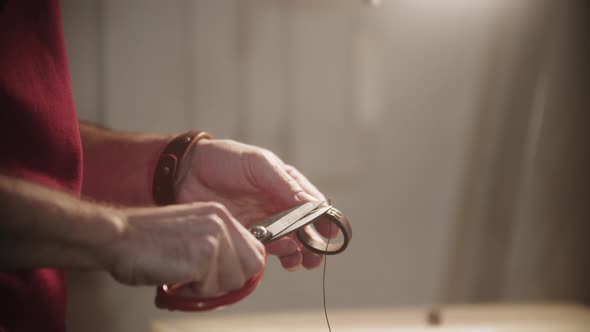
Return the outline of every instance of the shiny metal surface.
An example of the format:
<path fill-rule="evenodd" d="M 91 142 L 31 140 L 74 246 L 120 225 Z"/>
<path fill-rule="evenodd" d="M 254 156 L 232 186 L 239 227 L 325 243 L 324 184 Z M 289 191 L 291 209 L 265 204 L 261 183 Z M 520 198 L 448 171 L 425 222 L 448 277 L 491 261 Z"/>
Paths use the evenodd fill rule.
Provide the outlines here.
<path fill-rule="evenodd" d="M 271 238 L 269 241 L 277 239 L 284 236 L 301 227 L 303 220 L 309 220 L 306 222 L 309 222 L 315 218 L 309 218 L 311 214 L 318 216 L 322 214 L 310 213 L 325 203 L 322 201 L 312 202 L 306 203 L 290 211 L 274 222 L 266 227 L 266 230 L 271 233 Z M 267 224 L 266 221 L 261 224 Z"/>

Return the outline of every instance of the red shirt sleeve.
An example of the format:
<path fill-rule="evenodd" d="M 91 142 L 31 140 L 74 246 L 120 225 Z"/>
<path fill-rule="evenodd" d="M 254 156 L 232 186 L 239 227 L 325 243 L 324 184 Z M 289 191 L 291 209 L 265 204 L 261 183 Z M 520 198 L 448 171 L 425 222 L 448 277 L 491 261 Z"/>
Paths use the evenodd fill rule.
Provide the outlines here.
<path fill-rule="evenodd" d="M 56 189 L 79 195 L 81 186 L 82 158 L 80 137 L 73 99 L 60 14 L 59 2 L 55 0 L 0 0 L 0 173 L 25 179 Z M 63 275 L 60 271 L 49 269 L 37 269 L 22 271 L 0 271 L 0 332 L 32 331 L 65 332 L 65 287 Z"/>

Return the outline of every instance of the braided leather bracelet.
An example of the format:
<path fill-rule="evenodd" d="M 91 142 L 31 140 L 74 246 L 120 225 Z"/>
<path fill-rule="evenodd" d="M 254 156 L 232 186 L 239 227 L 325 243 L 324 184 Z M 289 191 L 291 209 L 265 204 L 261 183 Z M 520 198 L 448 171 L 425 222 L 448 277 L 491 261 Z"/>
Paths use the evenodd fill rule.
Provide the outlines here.
<path fill-rule="evenodd" d="M 193 147 L 199 140 L 207 138 L 212 138 L 210 134 L 193 130 L 177 136 L 168 143 L 161 155 L 157 163 L 153 179 L 153 185 L 152 190 L 154 202 L 158 205 L 169 205 L 178 203 L 175 190 L 175 184 L 179 177 L 179 169 L 181 164 L 188 155 Z"/>

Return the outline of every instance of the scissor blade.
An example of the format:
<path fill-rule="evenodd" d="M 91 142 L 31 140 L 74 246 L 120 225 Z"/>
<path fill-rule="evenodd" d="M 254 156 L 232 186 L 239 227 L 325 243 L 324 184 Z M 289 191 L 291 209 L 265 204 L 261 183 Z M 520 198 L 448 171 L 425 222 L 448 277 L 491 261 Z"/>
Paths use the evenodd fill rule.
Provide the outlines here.
<path fill-rule="evenodd" d="M 288 229 L 298 221 L 303 218 L 322 204 L 325 203 L 322 201 L 317 201 L 313 202 L 305 203 L 282 217 L 267 227 L 267 230 L 271 233 L 273 238 Z"/>
<path fill-rule="evenodd" d="M 316 209 L 302 218 L 293 223 L 292 225 L 279 234 L 273 235 L 273 239 L 274 238 L 282 237 L 305 226 L 328 211 L 332 206 L 323 206 L 325 207 L 320 207 Z"/>

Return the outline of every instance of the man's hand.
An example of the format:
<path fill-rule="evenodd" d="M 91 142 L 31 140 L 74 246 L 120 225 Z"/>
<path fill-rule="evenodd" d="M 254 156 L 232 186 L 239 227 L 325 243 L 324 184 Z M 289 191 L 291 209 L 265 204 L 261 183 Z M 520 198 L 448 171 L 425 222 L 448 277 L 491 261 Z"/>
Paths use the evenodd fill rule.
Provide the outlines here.
<path fill-rule="evenodd" d="M 276 213 L 313 200 L 325 200 L 324 196 L 302 175 L 294 168 L 285 164 L 271 152 L 260 148 L 228 140 L 205 140 L 199 142 L 186 162 L 181 165 L 186 172 L 186 176 L 180 179 L 176 187 L 180 203 L 201 202 L 218 202 L 225 206 L 240 223 L 247 227 Z M 83 194 L 99 201 L 128 206 L 144 206 L 153 204 L 151 193 L 151 173 L 163 148 L 172 137 L 168 136 L 148 135 L 115 132 L 87 125 L 81 125 L 85 160 Z M 267 252 L 279 256 L 284 267 L 292 271 L 300 267 L 313 268 L 321 264 L 322 258 L 301 246 L 292 236 L 267 245 Z M 328 234 L 328 225 L 317 225 L 318 230 L 324 235 Z M 332 236 L 337 232 L 336 227 L 332 227 Z"/>
<path fill-rule="evenodd" d="M 68 194 L 50 189 L 27 181 L 0 175 L 0 269 L 16 270 L 42 267 L 72 269 L 101 269 L 111 273 L 116 280 L 126 284 L 160 285 L 164 284 L 189 283 L 189 287 L 181 287 L 183 293 L 196 297 L 209 297 L 241 288 L 246 281 L 264 268 L 264 247 L 220 203 L 198 203 L 160 207 L 122 209 L 81 200 Z"/>
<path fill-rule="evenodd" d="M 185 294 L 197 297 L 210 297 L 226 293 L 240 288 L 249 279 L 262 270 L 264 266 L 264 248 L 220 203 L 195 203 L 158 208 L 139 208 L 125 211 L 126 227 L 121 238 L 110 251 L 107 268 L 116 280 L 125 284 L 157 285 L 166 283 L 187 284 L 180 289 Z"/>
<path fill-rule="evenodd" d="M 325 200 L 324 196 L 300 173 L 293 167 L 285 164 L 270 151 L 257 147 L 229 140 L 204 139 L 199 142 L 188 160 L 186 174 L 177 185 L 179 202 L 210 201 L 219 202 L 228 208 L 240 223 L 247 227 L 274 214 L 310 201 Z M 306 249 L 292 237 L 287 237 L 267 245 L 267 251 L 271 254 L 279 256 L 283 267 L 289 270 L 295 270 L 302 266 L 309 269 L 315 268 L 321 264 L 322 257 Z M 325 230 L 320 227 L 319 231 L 326 234 Z"/>

